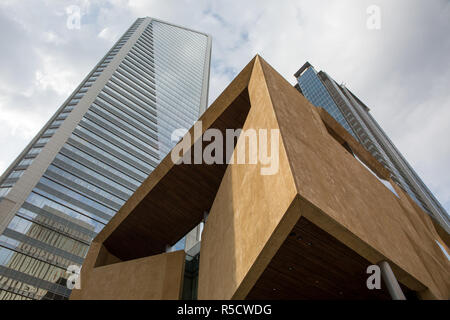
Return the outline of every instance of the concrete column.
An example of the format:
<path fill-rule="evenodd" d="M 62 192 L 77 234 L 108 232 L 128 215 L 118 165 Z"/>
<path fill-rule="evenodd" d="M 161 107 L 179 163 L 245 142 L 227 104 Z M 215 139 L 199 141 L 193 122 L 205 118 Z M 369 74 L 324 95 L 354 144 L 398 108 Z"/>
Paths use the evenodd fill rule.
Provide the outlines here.
<path fill-rule="evenodd" d="M 388 262 L 386 261 L 382 261 L 377 264 L 380 268 L 382 277 L 385 284 L 393 300 L 406 300 L 406 298 L 403 293 L 399 284 Z"/>

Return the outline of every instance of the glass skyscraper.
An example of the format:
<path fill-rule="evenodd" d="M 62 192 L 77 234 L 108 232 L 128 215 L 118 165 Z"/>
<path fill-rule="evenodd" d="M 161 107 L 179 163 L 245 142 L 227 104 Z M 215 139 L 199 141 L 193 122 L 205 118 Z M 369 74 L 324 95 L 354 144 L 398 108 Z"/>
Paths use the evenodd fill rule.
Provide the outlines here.
<path fill-rule="evenodd" d="M 171 133 L 178 128 L 190 128 L 207 107 L 211 46 L 211 37 L 206 34 L 147 17 L 137 19 L 62 105 L 50 120 L 0 178 L 0 299 L 66 299 L 71 294 L 66 285 L 68 265 L 81 265 L 92 240 L 166 155 L 177 141 L 171 141 Z"/>
<path fill-rule="evenodd" d="M 343 85 L 337 84 L 329 75 L 322 71 L 317 72 L 310 63 L 306 62 L 294 75 L 297 79 L 296 88 L 314 105 L 323 108 L 350 133 L 381 163 L 390 171 L 392 179 L 409 194 L 414 201 L 426 212 L 431 216 L 450 234 L 450 219 L 446 211 L 395 146 L 370 113 L 370 109 L 347 88 Z"/>

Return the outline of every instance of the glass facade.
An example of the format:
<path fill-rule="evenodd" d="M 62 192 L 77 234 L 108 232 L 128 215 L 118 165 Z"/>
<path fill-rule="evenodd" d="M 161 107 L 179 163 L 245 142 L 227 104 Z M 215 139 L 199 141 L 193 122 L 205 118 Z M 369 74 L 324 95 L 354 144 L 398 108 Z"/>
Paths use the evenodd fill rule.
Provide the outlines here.
<path fill-rule="evenodd" d="M 311 66 L 304 71 L 298 78 L 298 83 L 304 96 L 315 106 L 324 108 L 334 119 L 338 122 L 351 134 L 357 139 L 356 136 L 342 113 L 328 92 L 326 88 L 319 78 L 315 69 Z"/>
<path fill-rule="evenodd" d="M 405 190 L 414 201 L 426 212 L 433 216 L 443 228 L 450 232 L 450 220 L 446 211 L 426 186 L 371 115 L 367 107 L 343 85 L 339 85 L 323 71 L 318 72 L 307 62 L 295 75 L 298 81 L 296 87 L 312 104 L 322 107 L 328 112 L 350 133 L 382 164 L 390 171 L 392 180 Z"/>
<path fill-rule="evenodd" d="M 207 35 L 150 18 L 142 18 L 137 20 L 102 60 L 56 115 L 35 142 L 1 183 L 0 199 L 7 197 L 10 190 L 53 135 L 58 135 L 58 129 L 71 111 L 80 107 L 79 102 L 90 91 L 109 64 L 113 65 L 112 73 L 100 89 L 82 117 L 14 216 L 0 236 L 0 299 L 68 299 L 70 292 L 65 283 L 68 276 L 67 267 L 71 265 L 81 265 L 92 240 L 102 229 L 164 157 L 176 142 L 171 140 L 172 131 L 179 128 L 190 128 L 205 108 L 208 86 L 211 38 Z M 127 51 L 120 60 L 114 58 L 125 45 Z M 183 238 L 177 246 L 181 247 L 184 242 Z"/>

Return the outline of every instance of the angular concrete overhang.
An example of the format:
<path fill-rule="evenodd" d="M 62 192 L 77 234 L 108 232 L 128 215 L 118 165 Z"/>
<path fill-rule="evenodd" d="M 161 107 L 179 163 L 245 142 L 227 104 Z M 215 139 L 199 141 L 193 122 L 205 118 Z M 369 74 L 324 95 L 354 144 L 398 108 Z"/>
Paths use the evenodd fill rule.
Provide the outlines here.
<path fill-rule="evenodd" d="M 257 55 L 241 72 L 201 117 L 202 132 L 213 127 L 223 132 L 227 129 L 279 129 L 278 170 L 273 174 L 261 175 L 262 164 L 228 164 L 224 155 L 224 164 L 175 164 L 170 154 L 165 158 L 95 239 L 83 266 L 81 277 L 81 290 L 75 290 L 71 298 L 93 298 L 112 297 L 108 290 L 125 290 L 130 298 L 164 298 L 177 296 L 182 286 L 183 252 L 164 253 L 167 245 L 173 245 L 203 219 L 205 210 L 210 212 L 202 236 L 198 292 L 199 299 L 334 298 L 387 298 L 386 291 L 369 291 L 365 284 L 367 266 L 387 259 L 405 291 L 418 291 L 421 297 L 446 299 L 450 296 L 449 263 L 435 241 L 441 241 L 431 220 L 408 196 L 405 192 L 390 180 L 388 172 L 326 112 L 313 106 L 261 58 Z M 162 284 L 146 295 L 134 294 L 137 288 L 119 281 L 106 287 L 98 278 L 124 273 L 137 279 L 144 279 L 150 268 L 157 268 L 153 259 L 168 260 L 167 255 L 177 255 L 166 263 L 167 272 L 162 275 L 178 280 Z M 193 150 L 207 145 L 192 127 L 186 135 L 192 138 L 185 154 L 175 156 L 175 160 L 193 158 Z M 246 137 L 241 135 L 234 143 L 234 148 L 249 151 Z M 398 195 L 389 190 L 379 179 L 389 180 Z M 369 168 L 371 172 L 355 158 L 354 153 Z M 149 267 L 134 268 L 134 263 Z"/>

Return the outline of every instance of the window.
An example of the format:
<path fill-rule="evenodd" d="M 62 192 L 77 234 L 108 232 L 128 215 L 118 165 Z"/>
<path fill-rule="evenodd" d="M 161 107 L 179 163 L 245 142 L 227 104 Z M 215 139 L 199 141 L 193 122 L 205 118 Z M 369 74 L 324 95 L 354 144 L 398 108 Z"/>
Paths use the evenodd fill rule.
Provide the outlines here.
<path fill-rule="evenodd" d="M 19 164 L 19 166 L 23 166 L 30 165 L 34 159 L 23 159 Z"/>
<path fill-rule="evenodd" d="M 62 120 L 57 120 L 53 122 L 52 122 L 51 126 L 58 126 L 64 121 Z"/>
<path fill-rule="evenodd" d="M 8 177 L 8 179 L 13 178 L 18 178 L 22 176 L 24 172 L 24 170 L 14 170 Z"/>
<path fill-rule="evenodd" d="M 4 197 L 8 194 L 11 189 L 10 187 L 6 188 L 0 188 L 0 197 Z"/>
<path fill-rule="evenodd" d="M 27 155 L 36 155 L 43 149 L 41 148 L 32 148 L 28 153 Z"/>
<path fill-rule="evenodd" d="M 81 100 L 79 99 L 71 99 L 69 103 L 68 104 L 69 106 L 74 105 L 75 105 Z"/>
<path fill-rule="evenodd" d="M 38 144 L 43 144 L 48 142 L 50 138 L 41 138 L 35 143 Z"/>

